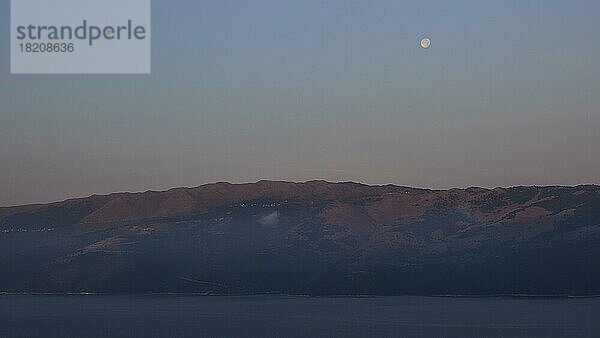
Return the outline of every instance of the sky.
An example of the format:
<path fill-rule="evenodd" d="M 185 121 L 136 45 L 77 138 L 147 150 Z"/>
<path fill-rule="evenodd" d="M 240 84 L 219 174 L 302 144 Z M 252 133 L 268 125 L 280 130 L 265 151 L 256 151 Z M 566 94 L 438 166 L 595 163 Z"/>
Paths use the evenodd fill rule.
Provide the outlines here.
<path fill-rule="evenodd" d="M 242 1 L 152 0 L 152 75 L 10 75 L 10 0 L 0 0 L 0 206 L 52 201 L 98 193 L 156 190 L 221 181 L 251 182 L 263 179 L 301 181 L 317 179 L 436 188 L 481 186 L 600 184 L 600 13 L 600 2 L 591 0 L 415 1 L 314 1 Z M 421 37 L 431 37 L 430 49 L 419 47 Z"/>

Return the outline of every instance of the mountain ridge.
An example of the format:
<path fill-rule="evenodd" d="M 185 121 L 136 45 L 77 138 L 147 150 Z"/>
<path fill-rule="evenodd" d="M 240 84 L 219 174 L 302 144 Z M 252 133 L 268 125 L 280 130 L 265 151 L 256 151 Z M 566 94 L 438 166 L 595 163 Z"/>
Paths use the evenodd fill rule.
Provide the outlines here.
<path fill-rule="evenodd" d="M 594 184 L 588 183 L 584 184 L 568 185 L 553 184 L 547 185 L 525 185 L 503 186 L 489 187 L 475 186 L 444 188 L 437 188 L 417 187 L 406 185 L 400 185 L 391 183 L 385 184 L 372 184 L 353 181 L 334 181 L 315 179 L 314 180 L 300 181 L 276 180 L 263 180 L 238 183 L 226 181 L 219 181 L 207 183 L 195 186 L 181 186 L 155 190 L 153 189 L 141 191 L 122 191 L 107 193 L 94 193 L 89 195 L 74 197 L 69 197 L 52 201 L 20 204 L 0 206 L 0 210 L 6 209 L 19 208 L 34 207 L 67 202 L 77 200 L 99 197 L 106 197 L 114 195 L 134 195 L 148 193 L 164 193 L 176 190 L 191 190 L 201 188 L 206 186 L 223 185 L 241 186 L 248 185 L 253 185 L 266 182 L 271 183 L 305 184 L 310 183 L 345 184 L 353 184 L 372 187 L 393 187 L 429 191 L 441 191 L 462 190 L 477 189 L 490 190 L 520 188 L 557 188 L 600 187 L 600 184 Z"/>
<path fill-rule="evenodd" d="M 246 184 L 216 183 L 187 188 L 90 196 L 53 203 L 0 208 L 0 268 L 10 272 L 0 277 L 0 290 L 22 292 L 207 292 L 222 294 L 268 292 L 323 294 L 490 293 L 562 293 L 587 294 L 600 293 L 600 274 L 594 262 L 600 259 L 600 187 L 595 185 L 563 186 L 522 186 L 490 189 L 474 187 L 462 189 L 436 190 L 390 185 L 368 185 L 350 182 L 310 181 L 306 182 L 260 181 Z"/>

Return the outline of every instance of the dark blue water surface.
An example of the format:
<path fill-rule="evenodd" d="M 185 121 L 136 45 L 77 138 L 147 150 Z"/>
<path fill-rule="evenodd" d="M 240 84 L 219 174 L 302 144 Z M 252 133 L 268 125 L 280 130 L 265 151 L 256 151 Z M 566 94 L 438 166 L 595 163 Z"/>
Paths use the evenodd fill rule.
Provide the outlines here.
<path fill-rule="evenodd" d="M 327 298 L 271 296 L 221 297 L 197 296 L 118 296 L 94 295 L 76 296 L 2 295 L 0 299 L 0 337 L 234 337 L 485 337 L 600 337 L 600 298 L 516 298 L 512 297 L 484 298 L 396 297 Z"/>

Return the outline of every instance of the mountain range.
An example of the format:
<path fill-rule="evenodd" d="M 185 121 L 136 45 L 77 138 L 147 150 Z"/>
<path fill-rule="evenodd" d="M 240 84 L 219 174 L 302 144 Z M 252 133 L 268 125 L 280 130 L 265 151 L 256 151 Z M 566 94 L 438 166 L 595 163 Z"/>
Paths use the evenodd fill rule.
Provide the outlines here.
<path fill-rule="evenodd" d="M 592 185 L 570 187 L 556 186 L 529 186 L 491 189 L 477 188 L 442 190 L 420 189 L 390 185 L 372 186 L 354 183 L 260 181 L 249 184 L 214 183 L 192 188 L 178 188 L 160 192 L 120 193 L 93 196 L 46 204 L 0 208 L 0 291 L 13 293 L 28 292 L 51 293 L 172 293 L 239 294 L 274 293 L 323 295 L 391 295 L 410 294 L 433 295 L 453 294 L 476 295 L 507 294 L 560 295 L 600 295 L 600 187 Z"/>

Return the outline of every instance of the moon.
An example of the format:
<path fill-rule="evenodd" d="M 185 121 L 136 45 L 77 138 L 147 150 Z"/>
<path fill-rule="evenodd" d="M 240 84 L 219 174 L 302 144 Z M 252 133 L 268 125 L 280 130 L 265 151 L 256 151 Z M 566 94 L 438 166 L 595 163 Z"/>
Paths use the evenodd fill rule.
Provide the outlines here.
<path fill-rule="evenodd" d="M 420 44 L 423 49 L 426 49 L 430 47 L 431 43 L 431 42 L 430 38 L 423 38 L 422 40 L 421 38 Z"/>

